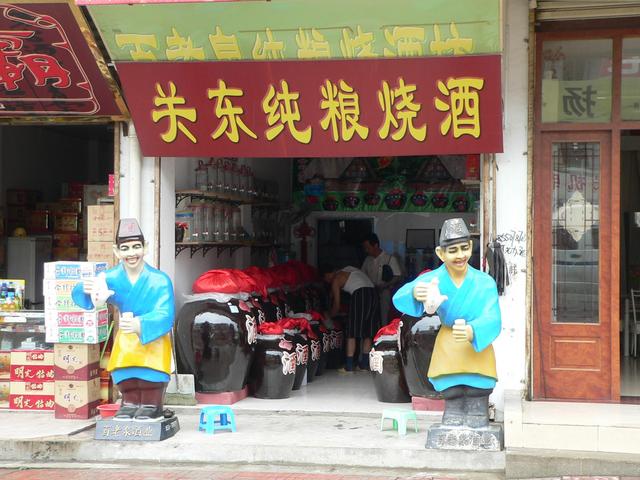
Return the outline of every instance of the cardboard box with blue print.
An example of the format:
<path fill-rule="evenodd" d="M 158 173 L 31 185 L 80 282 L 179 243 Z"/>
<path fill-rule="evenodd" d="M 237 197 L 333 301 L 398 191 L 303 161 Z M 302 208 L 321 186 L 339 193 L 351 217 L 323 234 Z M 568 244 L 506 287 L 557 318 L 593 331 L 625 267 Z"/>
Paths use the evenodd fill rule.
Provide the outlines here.
<path fill-rule="evenodd" d="M 108 267 L 106 263 L 102 262 L 95 262 L 64 261 L 60 262 L 48 262 L 44 264 L 44 278 L 47 279 L 70 280 L 80 280 L 97 276 L 100 272 L 105 271 Z"/>

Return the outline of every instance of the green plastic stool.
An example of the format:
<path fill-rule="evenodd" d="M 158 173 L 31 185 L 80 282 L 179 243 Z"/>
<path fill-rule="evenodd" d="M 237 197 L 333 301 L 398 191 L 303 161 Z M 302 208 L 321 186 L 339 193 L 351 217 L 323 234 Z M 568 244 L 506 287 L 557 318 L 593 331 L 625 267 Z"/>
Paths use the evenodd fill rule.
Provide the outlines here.
<path fill-rule="evenodd" d="M 380 429 L 382 432 L 385 419 L 391 419 L 393 422 L 393 429 L 398 431 L 399 435 L 406 435 L 407 422 L 412 419 L 414 423 L 415 432 L 418 432 L 417 417 L 415 412 L 416 411 L 396 408 L 383 409 L 383 411 L 380 425 Z"/>

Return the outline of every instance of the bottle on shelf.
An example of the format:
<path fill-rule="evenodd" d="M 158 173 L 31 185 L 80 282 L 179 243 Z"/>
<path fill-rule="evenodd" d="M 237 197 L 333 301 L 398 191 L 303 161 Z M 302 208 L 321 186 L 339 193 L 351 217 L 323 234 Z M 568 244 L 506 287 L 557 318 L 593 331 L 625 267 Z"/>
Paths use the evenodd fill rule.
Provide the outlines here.
<path fill-rule="evenodd" d="M 223 206 L 223 210 L 222 241 L 230 241 L 231 227 L 231 218 L 232 214 L 231 207 L 227 205 Z"/>
<path fill-rule="evenodd" d="M 224 179 L 223 184 L 224 192 L 229 193 L 232 191 L 232 182 L 231 163 L 228 159 L 224 159 L 223 168 L 224 175 Z"/>
<path fill-rule="evenodd" d="M 209 242 L 214 241 L 214 231 L 215 227 L 214 222 L 214 206 L 210 203 L 206 203 L 204 206 L 204 231 L 203 240 Z"/>
<path fill-rule="evenodd" d="M 209 162 L 207 164 L 208 186 L 208 191 L 213 192 L 217 191 L 218 187 L 218 178 L 217 180 L 218 171 L 217 167 L 218 159 L 214 158 L 210 158 Z"/>
<path fill-rule="evenodd" d="M 200 242 L 204 241 L 203 237 L 204 231 L 203 225 L 204 207 L 204 203 L 193 203 L 190 208 L 192 209 L 193 213 L 193 221 L 192 240 L 195 242 Z"/>
<path fill-rule="evenodd" d="M 223 226 L 224 208 L 221 203 L 216 202 L 212 204 L 213 212 L 213 231 L 212 240 L 218 242 L 223 241 Z"/>
<path fill-rule="evenodd" d="M 241 236 L 241 228 L 242 230 L 241 221 L 241 214 L 240 209 L 237 205 L 230 210 L 232 211 L 231 216 L 231 225 L 230 240 L 235 241 L 240 240 Z"/>
<path fill-rule="evenodd" d="M 195 171 L 195 177 L 196 189 L 202 191 L 206 191 L 208 188 L 208 179 L 207 164 L 206 166 L 203 160 L 198 160 L 198 165 Z"/>

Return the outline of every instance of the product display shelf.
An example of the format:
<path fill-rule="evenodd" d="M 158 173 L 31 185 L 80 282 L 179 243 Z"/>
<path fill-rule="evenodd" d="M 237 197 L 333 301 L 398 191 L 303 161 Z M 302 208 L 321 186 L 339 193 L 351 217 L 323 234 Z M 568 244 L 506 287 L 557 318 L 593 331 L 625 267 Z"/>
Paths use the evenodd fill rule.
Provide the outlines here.
<path fill-rule="evenodd" d="M 190 250 L 190 258 L 197 252 L 201 250 L 203 257 L 212 249 L 217 249 L 217 256 L 219 257 L 227 248 L 232 256 L 237 249 L 245 247 L 260 248 L 266 248 L 274 246 L 273 244 L 254 241 L 227 241 L 223 242 L 175 242 L 175 257 L 184 250 Z"/>
<path fill-rule="evenodd" d="M 0 350 L 8 350 L 28 348 L 51 348 L 45 342 L 45 330 L 44 311 L 32 310 L 22 310 L 18 311 L 0 311 Z"/>
<path fill-rule="evenodd" d="M 267 207 L 276 208 L 282 206 L 277 202 L 271 202 L 259 199 L 251 199 L 243 198 L 237 195 L 230 194 L 219 192 L 192 189 L 190 190 L 179 190 L 175 192 L 176 198 L 176 208 L 184 199 L 199 199 L 226 202 L 236 204 L 244 204 L 259 207 Z"/>

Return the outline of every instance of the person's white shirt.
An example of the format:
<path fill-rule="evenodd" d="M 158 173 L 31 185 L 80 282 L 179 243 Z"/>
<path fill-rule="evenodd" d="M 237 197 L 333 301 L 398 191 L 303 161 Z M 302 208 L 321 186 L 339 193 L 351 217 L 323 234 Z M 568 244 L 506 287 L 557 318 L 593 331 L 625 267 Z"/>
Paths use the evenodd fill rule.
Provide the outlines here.
<path fill-rule="evenodd" d="M 397 259 L 393 256 L 384 251 L 382 251 L 377 257 L 367 256 L 364 261 L 361 269 L 371 280 L 375 286 L 384 286 L 387 282 L 382 282 L 382 272 L 383 266 L 388 264 L 392 269 L 394 277 L 401 275 L 401 270 Z"/>

